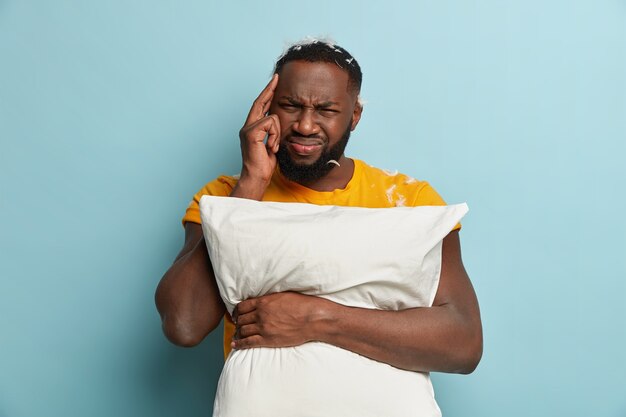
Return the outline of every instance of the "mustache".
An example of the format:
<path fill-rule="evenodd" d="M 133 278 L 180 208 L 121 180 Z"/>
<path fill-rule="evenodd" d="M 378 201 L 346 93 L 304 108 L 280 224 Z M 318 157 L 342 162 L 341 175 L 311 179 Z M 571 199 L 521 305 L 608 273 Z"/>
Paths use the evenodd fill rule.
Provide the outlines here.
<path fill-rule="evenodd" d="M 292 133 L 287 136 L 288 139 L 318 139 L 323 140 L 323 137 L 317 134 L 307 135 L 303 135 L 296 133 Z"/>

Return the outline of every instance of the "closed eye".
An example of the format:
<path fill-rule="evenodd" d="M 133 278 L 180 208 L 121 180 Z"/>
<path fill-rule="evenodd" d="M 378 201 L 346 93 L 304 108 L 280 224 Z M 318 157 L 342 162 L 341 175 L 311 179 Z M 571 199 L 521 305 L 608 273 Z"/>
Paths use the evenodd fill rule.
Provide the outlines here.
<path fill-rule="evenodd" d="M 330 117 L 340 113 L 339 110 L 328 108 L 321 108 L 317 111 L 322 115 L 328 117 Z"/>
<path fill-rule="evenodd" d="M 279 106 L 287 111 L 294 111 L 300 108 L 301 106 L 296 104 L 290 103 L 280 103 Z"/>

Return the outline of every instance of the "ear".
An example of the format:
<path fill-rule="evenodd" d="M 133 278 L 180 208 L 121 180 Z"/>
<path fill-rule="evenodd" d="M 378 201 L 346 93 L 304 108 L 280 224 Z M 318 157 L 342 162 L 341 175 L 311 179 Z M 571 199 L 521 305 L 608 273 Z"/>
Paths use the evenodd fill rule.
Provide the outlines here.
<path fill-rule="evenodd" d="M 356 127 L 360 120 L 362 114 L 363 108 L 363 106 L 361 102 L 360 97 L 357 97 L 355 105 L 353 112 L 352 118 L 351 131 L 354 131 Z"/>

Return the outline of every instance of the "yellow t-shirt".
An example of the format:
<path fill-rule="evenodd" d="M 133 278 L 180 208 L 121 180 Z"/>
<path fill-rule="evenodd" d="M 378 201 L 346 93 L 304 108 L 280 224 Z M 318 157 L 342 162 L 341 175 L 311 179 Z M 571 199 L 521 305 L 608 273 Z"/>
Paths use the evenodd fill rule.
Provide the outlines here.
<path fill-rule="evenodd" d="M 285 179 L 277 169 L 263 197 L 263 201 L 308 203 L 312 204 L 380 208 L 407 206 L 446 205 L 445 201 L 441 197 L 426 181 L 420 181 L 403 174 L 393 173 L 370 166 L 362 161 L 354 159 L 354 175 L 345 188 L 326 192 L 316 191 Z M 232 176 L 221 176 L 207 184 L 194 196 L 182 220 L 183 224 L 187 222 L 201 223 L 199 207 L 199 201 L 202 195 L 229 196 L 238 179 Z M 226 358 L 231 350 L 230 344 L 235 331 L 235 326 L 227 312 L 225 316 L 224 329 L 224 353 Z M 454 230 L 460 229 L 461 225 L 457 224 Z"/>

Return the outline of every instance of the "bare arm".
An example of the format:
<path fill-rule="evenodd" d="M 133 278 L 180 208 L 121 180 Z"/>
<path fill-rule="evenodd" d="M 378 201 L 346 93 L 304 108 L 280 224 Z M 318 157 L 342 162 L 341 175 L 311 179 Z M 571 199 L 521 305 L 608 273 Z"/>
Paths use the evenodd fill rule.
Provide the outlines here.
<path fill-rule="evenodd" d="M 161 316 L 163 330 L 167 338 L 174 344 L 188 347 L 198 345 L 220 322 L 226 309 L 220 297 L 200 224 L 187 223 L 185 227 L 185 244 L 172 265 L 162 278 L 157 288 L 155 296 L 156 305 Z"/>
<path fill-rule="evenodd" d="M 185 227 L 185 244 L 172 265 L 162 278 L 156 291 L 155 299 L 157 307 L 162 319 L 163 332 L 172 343 L 182 346 L 194 346 L 201 342 L 220 322 L 225 312 L 225 307 L 220 297 L 201 226 L 193 223 L 187 223 Z M 275 153 L 278 149 L 280 128 L 278 116 L 267 114 L 279 77 L 275 74 L 254 102 L 240 134 L 243 164 L 240 179 L 232 191 L 231 196 L 261 199 L 276 165 Z"/>
<path fill-rule="evenodd" d="M 399 368 L 418 371 L 431 371 L 469 373 L 475 369 L 482 355 L 482 329 L 477 299 L 468 276 L 462 264 L 458 232 L 453 232 L 444 240 L 440 283 L 433 307 L 408 309 L 399 311 L 386 311 L 347 307 L 324 299 L 295 293 L 279 293 L 244 301 L 237 308 L 236 319 L 239 339 L 234 341 L 233 347 L 238 349 L 263 346 L 294 346 L 310 341 L 322 341 L 363 355 Z"/>
<path fill-rule="evenodd" d="M 335 323 L 325 322 L 326 326 L 321 326 L 325 341 L 400 368 L 421 371 L 436 371 L 460 373 L 471 373 L 477 366 L 482 354 L 482 331 L 478 304 L 473 288 L 461 261 L 458 232 L 453 232 L 444 240 L 441 282 L 432 308 L 418 308 L 395 312 L 344 308 L 331 309 Z"/>

